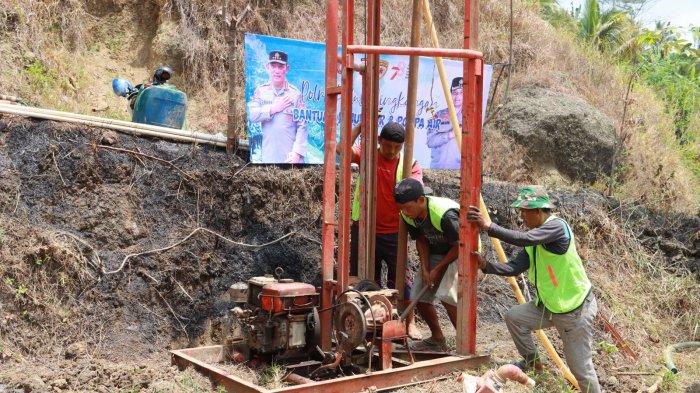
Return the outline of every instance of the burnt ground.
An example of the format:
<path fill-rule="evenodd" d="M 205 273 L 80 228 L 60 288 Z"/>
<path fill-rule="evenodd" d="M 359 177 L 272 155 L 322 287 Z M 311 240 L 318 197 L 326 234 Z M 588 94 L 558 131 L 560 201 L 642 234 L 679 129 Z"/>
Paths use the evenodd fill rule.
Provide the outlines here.
<path fill-rule="evenodd" d="M 319 284 L 322 167 L 249 166 L 243 153 L 228 159 L 221 149 L 136 137 L 73 125 L 7 116 L 0 118 L 0 328 L 2 337 L 0 359 L 0 383 L 20 391 L 200 391 L 202 385 L 196 374 L 169 369 L 168 349 L 219 343 L 221 318 L 230 305 L 225 292 L 231 283 L 274 271 L 279 266 L 293 279 Z M 647 211 L 639 206 L 625 206 L 591 191 L 555 193 L 562 213 L 580 233 L 596 239 L 613 219 L 638 235 L 640 247 L 656 257 L 663 270 L 677 275 L 698 274 L 698 217 L 671 216 Z M 502 314 L 515 303 L 504 280 L 489 276 L 479 287 L 479 347 L 499 358 L 514 357 L 515 353 L 502 321 Z M 516 185 L 487 181 L 482 192 L 497 222 L 514 227 L 518 218 L 507 206 L 515 194 Z M 607 376 L 608 367 L 619 366 L 620 354 L 595 357 L 608 391 L 629 391 L 641 381 Z M 425 177 L 437 194 L 456 198 L 459 188 L 455 173 L 428 170 Z M 221 235 L 200 231 L 180 242 L 200 226 Z M 599 331 L 597 339 L 610 342 L 608 334 Z M 254 247 L 290 235 L 265 247 Z"/>

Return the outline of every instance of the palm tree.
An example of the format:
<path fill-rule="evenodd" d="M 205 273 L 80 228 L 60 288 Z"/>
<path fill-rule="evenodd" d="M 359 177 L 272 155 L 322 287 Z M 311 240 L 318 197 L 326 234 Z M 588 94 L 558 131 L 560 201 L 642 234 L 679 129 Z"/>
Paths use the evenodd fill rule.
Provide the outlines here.
<path fill-rule="evenodd" d="M 585 41 L 602 51 L 607 51 L 617 53 L 624 53 L 633 42 L 632 38 L 635 36 L 639 29 L 638 25 L 630 16 L 627 12 L 613 8 L 601 12 L 599 0 L 586 0 L 583 8 L 579 11 L 579 15 L 575 15 L 579 22 L 579 37 Z"/>

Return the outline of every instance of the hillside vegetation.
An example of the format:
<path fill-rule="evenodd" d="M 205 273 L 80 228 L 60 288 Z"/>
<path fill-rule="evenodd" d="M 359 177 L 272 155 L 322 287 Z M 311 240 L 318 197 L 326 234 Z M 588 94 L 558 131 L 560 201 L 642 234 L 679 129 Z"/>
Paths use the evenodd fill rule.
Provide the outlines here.
<path fill-rule="evenodd" d="M 128 2 L 123 0 L 41 2 L 15 0 L 0 6 L 0 33 L 5 37 L 0 44 L 0 92 L 20 96 L 33 105 L 125 119 L 129 116 L 125 102 L 110 92 L 110 80 L 119 74 L 137 81 L 146 80 L 158 64 L 168 63 L 176 69 L 174 83 L 188 92 L 191 104 L 187 119 L 191 128 L 215 133 L 225 131 L 227 107 L 227 46 L 219 1 L 164 0 Z M 690 131 L 698 129 L 696 106 L 685 110 L 683 138 L 676 138 L 678 113 L 664 107 L 664 95 L 652 90 L 645 81 L 659 79 L 657 67 L 640 68 L 636 83 L 629 96 L 624 126 L 622 120 L 630 69 L 616 55 L 580 40 L 575 17 L 564 15 L 550 4 L 515 0 L 513 14 L 513 64 L 509 90 L 534 85 L 580 96 L 614 121 L 624 147 L 620 151 L 615 171 L 597 185 L 601 189 L 609 189 L 626 202 L 679 211 L 697 212 L 700 200 L 697 148 L 699 142 Z M 321 1 L 250 1 L 253 11 L 241 22 L 241 30 L 300 39 L 317 41 L 324 37 L 324 8 Z M 522 149 L 489 124 L 486 132 L 485 167 L 486 175 L 503 180 L 541 182 L 555 185 L 568 183 L 531 169 Z M 509 9 L 506 1 L 485 0 L 481 2 L 479 48 L 484 52 L 488 63 L 496 65 L 497 73 L 509 60 Z M 432 4 L 442 47 L 461 47 L 462 5 L 453 0 L 436 0 Z M 402 0 L 385 0 L 383 4 L 382 42 L 392 45 L 408 45 L 410 10 Z M 507 67 L 494 97 L 493 111 L 497 111 L 505 93 Z M 243 76 L 236 85 L 239 110 L 243 111 Z M 236 15 L 247 2 L 232 0 L 230 7 Z M 357 40 L 363 40 L 362 16 L 358 15 Z M 424 33 L 424 46 L 430 46 Z M 645 52 L 648 58 L 658 52 Z M 358 2 L 357 13 L 364 10 Z M 551 23 L 539 16 L 544 14 Z"/>
<path fill-rule="evenodd" d="M 36 392 L 64 388 L 93 391 L 207 391 L 211 388 L 195 374 L 169 369 L 166 349 L 218 343 L 222 317 L 229 304 L 225 293 L 231 282 L 270 272 L 283 261 L 294 278 L 308 282 L 318 281 L 322 172 L 320 167 L 290 168 L 248 165 L 241 156 L 227 157 L 221 149 L 112 134 L 94 128 L 0 115 L 0 384 Z M 538 168 L 525 144 L 519 145 L 490 120 L 484 134 L 484 197 L 496 221 L 510 227 L 517 226 L 517 216 L 508 206 L 520 182 L 546 183 L 558 203 L 560 214 L 571 223 L 602 309 L 641 358 L 632 362 L 614 347 L 611 337 L 597 326 L 594 360 L 604 386 L 610 392 L 633 392 L 664 375 L 663 391 L 679 392 L 700 379 L 697 352 L 677 355 L 681 375 L 660 372 L 662 348 L 671 343 L 700 339 L 700 238 L 697 118 L 691 79 L 676 80 L 690 95 L 677 95 L 659 80 L 669 76 L 658 64 L 674 65 L 669 56 L 683 54 L 649 44 L 635 62 L 594 36 L 586 36 L 582 14 L 572 15 L 546 3 L 515 0 L 513 12 L 512 71 L 508 80 L 510 13 L 507 1 L 481 0 L 479 47 L 495 67 L 493 112 L 499 111 L 516 89 L 547 89 L 581 98 L 613 121 L 622 145 L 614 173 L 603 173 L 594 185 L 576 184 L 560 174 Z M 129 118 L 126 101 L 113 95 L 109 81 L 117 75 L 140 81 L 147 79 L 158 65 L 166 63 L 176 68 L 174 83 L 189 94 L 189 128 L 215 133 L 226 130 L 228 52 L 219 0 L 63 0 L 57 1 L 11 0 L 0 2 L 0 94 L 17 95 L 30 105 L 123 119 Z M 247 2 L 253 6 L 240 27 L 245 31 L 315 41 L 324 39 L 324 7 L 319 0 L 231 0 L 230 7 L 237 15 Z M 515 302 L 505 281 L 492 276 L 479 284 L 479 348 L 505 359 L 517 356 L 502 319 L 502 312 Z M 389 45 L 409 45 L 407 0 L 383 0 L 382 41 Z M 463 11 L 456 0 L 432 0 L 442 46 L 461 47 Z M 242 248 L 202 233 L 174 248 L 145 255 L 139 253 L 173 245 L 201 226 L 247 244 L 263 244 L 295 231 L 296 235 L 266 248 Z M 440 195 L 456 198 L 460 186 L 454 171 L 425 171 L 425 181 Z M 557 375 L 538 376 L 539 392 L 570 392 Z M 242 112 L 243 80 L 241 75 L 234 91 Z M 432 384 L 425 391 L 453 391 L 454 385 Z M 631 74 L 635 75 L 623 123 L 622 119 Z M 110 143 L 148 156 L 108 149 Z M 362 18 L 358 16 L 356 36 L 363 40 Z"/>

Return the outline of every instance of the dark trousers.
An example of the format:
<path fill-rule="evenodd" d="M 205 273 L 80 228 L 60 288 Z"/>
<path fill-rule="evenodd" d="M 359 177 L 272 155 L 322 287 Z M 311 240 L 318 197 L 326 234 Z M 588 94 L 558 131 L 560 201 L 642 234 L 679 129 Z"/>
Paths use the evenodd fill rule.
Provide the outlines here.
<path fill-rule="evenodd" d="M 375 240 L 374 281 L 381 286 L 381 262 L 384 261 L 387 266 L 387 287 L 395 290 L 395 283 L 397 259 L 398 241 L 398 232 L 391 234 L 376 234 Z M 350 275 L 356 276 L 358 272 L 359 236 L 359 225 L 354 221 L 351 226 L 351 241 L 350 264 Z M 408 298 L 411 286 L 409 280 L 406 280 L 405 291 L 405 297 Z"/>

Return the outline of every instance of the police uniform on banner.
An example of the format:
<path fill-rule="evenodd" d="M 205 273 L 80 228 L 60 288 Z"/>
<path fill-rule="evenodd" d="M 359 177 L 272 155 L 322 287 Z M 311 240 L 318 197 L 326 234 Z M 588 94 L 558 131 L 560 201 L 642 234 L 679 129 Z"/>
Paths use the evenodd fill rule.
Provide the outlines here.
<path fill-rule="evenodd" d="M 276 89 L 270 81 L 257 87 L 249 104 L 249 121 L 254 122 L 260 122 L 262 129 L 262 162 L 269 163 L 284 163 L 287 159 L 289 153 L 294 152 L 305 158 L 308 150 L 307 141 L 307 132 L 305 120 L 293 121 L 293 109 L 305 110 L 306 106 L 301 91 L 285 80 L 284 87 Z M 276 63 L 287 65 L 288 55 L 281 51 L 270 51 L 268 63 Z M 277 101 L 287 97 L 293 103 L 282 111 L 271 115 L 270 111 L 272 106 Z"/>
<path fill-rule="evenodd" d="M 430 169 L 456 169 L 460 168 L 460 149 L 457 145 L 451 123 L 448 108 L 439 110 L 434 117 L 440 121 L 440 126 L 437 128 L 430 128 L 427 133 L 427 144 L 431 151 L 431 160 Z M 457 77 L 452 80 L 451 88 L 451 92 L 462 88 L 463 77 Z M 461 129 L 462 121 L 462 105 L 455 108 L 458 121 Z"/>

